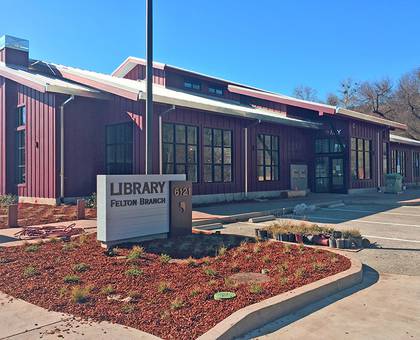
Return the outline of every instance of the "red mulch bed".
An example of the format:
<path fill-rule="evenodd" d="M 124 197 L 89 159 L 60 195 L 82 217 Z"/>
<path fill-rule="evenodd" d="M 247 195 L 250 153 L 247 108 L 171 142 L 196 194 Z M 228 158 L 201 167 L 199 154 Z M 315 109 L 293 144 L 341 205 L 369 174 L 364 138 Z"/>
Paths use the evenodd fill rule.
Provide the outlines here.
<path fill-rule="evenodd" d="M 142 244 L 147 252 L 140 258 L 130 262 L 125 258 L 130 248 L 118 248 L 112 256 L 105 253 L 93 234 L 82 240 L 71 241 L 73 248 L 60 241 L 43 243 L 33 252 L 25 251 L 27 246 L 0 249 L 0 290 L 15 297 L 49 309 L 99 321 L 106 320 L 136 328 L 166 339 L 194 339 L 234 312 L 246 306 L 348 269 L 351 264 L 347 258 L 327 251 L 276 242 L 260 242 L 257 246 L 253 239 L 247 239 L 248 243 L 239 244 L 244 238 L 231 235 L 193 235 L 169 241 L 153 241 Z M 225 279 L 237 272 L 248 272 L 261 273 L 261 269 L 268 269 L 269 281 L 256 287 L 249 284 L 236 285 Z M 72 302 L 71 289 L 78 285 L 90 288 L 89 299 L 84 303 Z M 133 296 L 132 302 L 109 300 L 101 289 L 110 284 L 122 298 Z M 213 294 L 219 291 L 232 291 L 238 295 L 233 300 L 213 301 Z M 70 274 L 78 275 L 81 281 L 77 284 L 65 284 L 63 278 Z M 130 277 L 125 271 L 133 267 L 143 270 L 143 275 Z M 172 258 L 184 259 L 165 263 L 160 260 L 160 253 L 171 254 Z M 28 265 L 38 269 L 38 275 L 26 277 L 24 272 Z M 81 274 L 72 268 L 79 263 L 86 263 L 90 268 Z M 185 259 L 190 253 L 194 256 L 213 255 L 200 258 L 192 265 Z M 215 252 L 223 243 L 228 249 L 223 255 L 215 256 Z M 183 304 L 178 310 L 170 305 L 176 298 L 181 299 Z M 158 287 L 164 281 L 171 289 L 166 292 L 159 292 Z M 216 272 L 213 277 L 205 270 L 212 269 Z M 251 288 L 261 288 L 261 292 L 251 292 Z"/>
<path fill-rule="evenodd" d="M 18 222 L 19 226 L 28 226 L 75 220 L 76 218 L 76 205 L 63 205 L 57 206 L 34 204 L 20 203 L 18 206 Z M 6 228 L 7 210 L 5 207 L 0 207 L 0 228 Z M 96 218 L 96 209 L 86 208 L 86 218 Z"/>

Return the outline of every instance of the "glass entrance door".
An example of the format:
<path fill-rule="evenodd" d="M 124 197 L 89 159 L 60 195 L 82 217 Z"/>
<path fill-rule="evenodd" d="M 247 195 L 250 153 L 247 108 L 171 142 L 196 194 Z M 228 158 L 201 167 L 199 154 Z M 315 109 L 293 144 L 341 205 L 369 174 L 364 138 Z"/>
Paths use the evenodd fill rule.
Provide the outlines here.
<path fill-rule="evenodd" d="M 344 173 L 344 162 L 343 158 L 331 158 L 331 191 L 334 192 L 343 192 L 345 188 Z"/>
<path fill-rule="evenodd" d="M 315 191 L 318 192 L 329 192 L 330 190 L 330 174 L 329 157 L 327 156 L 321 156 L 323 157 L 318 157 L 316 158 L 315 167 Z"/>

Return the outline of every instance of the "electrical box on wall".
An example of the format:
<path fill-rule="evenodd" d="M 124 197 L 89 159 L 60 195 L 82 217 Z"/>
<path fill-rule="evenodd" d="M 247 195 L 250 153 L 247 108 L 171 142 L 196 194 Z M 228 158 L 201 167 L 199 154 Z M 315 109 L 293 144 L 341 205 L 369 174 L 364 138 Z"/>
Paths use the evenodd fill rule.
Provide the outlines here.
<path fill-rule="evenodd" d="M 291 182 L 291 190 L 307 190 L 308 188 L 308 168 L 306 164 L 291 164 L 290 166 Z"/>

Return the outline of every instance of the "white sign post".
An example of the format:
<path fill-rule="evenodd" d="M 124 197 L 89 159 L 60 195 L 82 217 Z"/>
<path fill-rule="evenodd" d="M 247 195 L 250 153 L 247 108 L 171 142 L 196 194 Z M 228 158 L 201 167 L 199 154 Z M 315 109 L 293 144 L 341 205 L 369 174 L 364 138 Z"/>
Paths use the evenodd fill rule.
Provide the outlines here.
<path fill-rule="evenodd" d="M 169 232 L 170 219 L 169 215 L 170 211 L 170 182 L 185 180 L 186 175 L 97 175 L 97 239 L 107 247 L 120 243 L 132 241 L 159 238 L 166 238 Z"/>

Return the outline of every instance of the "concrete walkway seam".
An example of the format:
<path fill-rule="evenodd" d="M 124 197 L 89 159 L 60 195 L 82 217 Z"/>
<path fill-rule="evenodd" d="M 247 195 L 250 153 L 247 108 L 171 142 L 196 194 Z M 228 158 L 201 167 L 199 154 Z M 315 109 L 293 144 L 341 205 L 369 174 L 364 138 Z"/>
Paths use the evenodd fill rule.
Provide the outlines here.
<path fill-rule="evenodd" d="M 293 313 L 304 307 L 329 296 L 360 283 L 363 277 L 362 263 L 355 259 L 350 259 L 352 265 L 348 270 L 295 289 L 243 308 L 237 311 L 219 323 L 204 334 L 199 337 L 198 340 L 226 340 L 235 338 L 241 336 L 289 314 Z"/>

